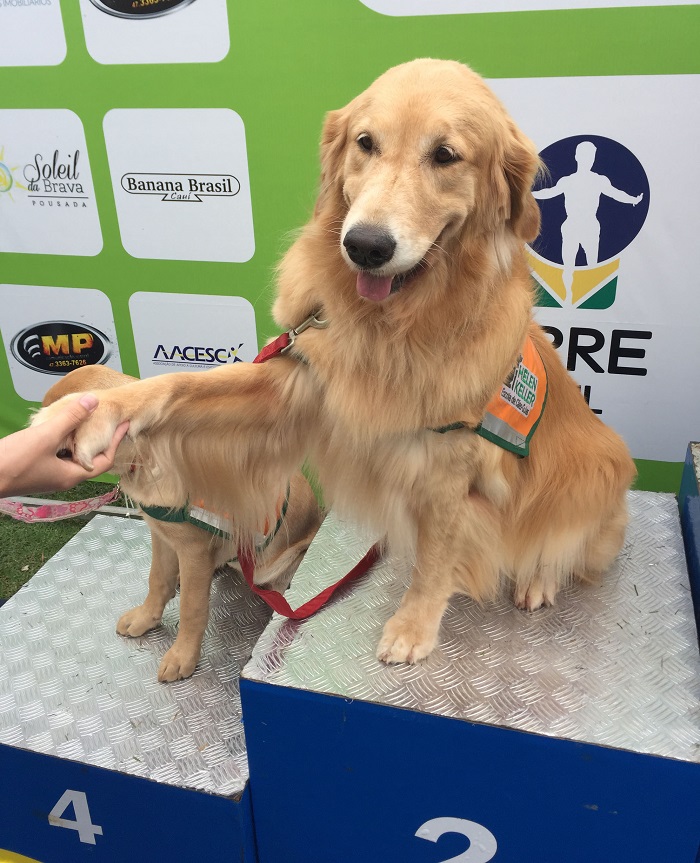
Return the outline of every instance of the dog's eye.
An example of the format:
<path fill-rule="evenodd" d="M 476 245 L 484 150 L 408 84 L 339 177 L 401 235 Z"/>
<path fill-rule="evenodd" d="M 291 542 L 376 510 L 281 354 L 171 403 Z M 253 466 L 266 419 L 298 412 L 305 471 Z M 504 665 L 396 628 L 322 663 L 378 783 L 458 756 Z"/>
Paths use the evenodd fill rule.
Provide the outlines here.
<path fill-rule="evenodd" d="M 366 152 L 372 152 L 374 145 L 371 137 L 368 134 L 364 133 L 357 138 L 357 142 L 360 148 Z"/>
<path fill-rule="evenodd" d="M 443 145 L 436 149 L 433 155 L 434 161 L 439 164 L 448 164 L 457 161 L 458 159 L 457 153 L 450 147 Z"/>

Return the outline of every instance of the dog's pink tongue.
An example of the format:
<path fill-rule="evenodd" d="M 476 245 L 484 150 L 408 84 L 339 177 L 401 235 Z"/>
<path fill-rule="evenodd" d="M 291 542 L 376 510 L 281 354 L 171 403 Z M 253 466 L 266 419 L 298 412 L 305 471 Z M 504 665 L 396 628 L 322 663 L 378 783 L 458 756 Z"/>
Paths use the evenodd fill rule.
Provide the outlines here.
<path fill-rule="evenodd" d="M 386 299 L 390 294 L 393 276 L 383 276 L 385 277 L 374 276 L 364 271 L 360 271 L 357 276 L 356 288 L 359 295 L 373 301 L 380 301 Z"/>

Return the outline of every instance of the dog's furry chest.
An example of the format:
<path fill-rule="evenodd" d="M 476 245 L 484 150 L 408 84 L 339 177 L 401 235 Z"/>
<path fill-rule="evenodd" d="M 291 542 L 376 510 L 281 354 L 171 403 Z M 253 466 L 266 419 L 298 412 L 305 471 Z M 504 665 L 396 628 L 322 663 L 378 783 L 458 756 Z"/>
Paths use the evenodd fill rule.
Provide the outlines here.
<path fill-rule="evenodd" d="M 424 429 L 443 426 L 458 419 L 475 427 L 482 417 L 487 400 L 483 393 L 494 391 L 501 377 L 499 370 L 489 372 L 487 377 L 495 380 L 484 385 L 483 375 L 475 373 L 475 363 L 471 362 L 469 350 L 455 337 L 437 345 L 433 337 L 423 339 L 417 347 L 418 337 L 398 339 L 390 332 L 366 326 L 353 333 L 347 326 L 333 322 L 326 330 L 306 330 L 297 341 L 295 354 L 303 362 L 310 394 L 333 426 L 346 426 L 349 435 L 381 437 L 398 434 L 412 435 Z"/>
<path fill-rule="evenodd" d="M 456 500 L 467 494 L 479 477 L 481 441 L 467 428 L 441 435 L 428 429 L 410 434 L 398 434 L 372 438 L 343 428 L 337 424 L 320 435 L 312 459 L 317 468 L 327 501 L 336 511 L 375 532 L 388 534 L 393 538 L 392 545 L 411 546 L 415 543 L 415 527 L 421 508 L 427 505 L 449 506 L 450 494 Z"/>

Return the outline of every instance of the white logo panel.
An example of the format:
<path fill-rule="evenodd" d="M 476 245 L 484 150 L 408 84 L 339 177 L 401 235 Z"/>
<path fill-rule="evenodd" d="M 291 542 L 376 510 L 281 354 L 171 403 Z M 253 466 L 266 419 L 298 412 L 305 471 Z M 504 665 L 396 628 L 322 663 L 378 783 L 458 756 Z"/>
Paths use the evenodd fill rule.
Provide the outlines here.
<path fill-rule="evenodd" d="M 244 125 L 238 114 L 230 109 L 114 109 L 105 116 L 104 129 L 122 242 L 128 254 L 140 258 L 234 262 L 248 261 L 255 249 Z"/>
<path fill-rule="evenodd" d="M 221 61 L 229 53 L 230 41 L 226 0 L 79 0 L 88 51 L 96 62 L 107 64 L 194 63 Z"/>
<path fill-rule="evenodd" d="M 692 0 L 576 0 L 544 2 L 544 0 L 491 0 L 487 3 L 482 0 L 360 0 L 363 4 L 377 12 L 391 16 L 415 16 L 420 15 L 513 12 L 540 10 L 625 7 L 636 7 L 674 5 L 695 5 Z"/>
<path fill-rule="evenodd" d="M 56 65 L 62 63 L 66 56 L 66 42 L 59 0 L 0 0 L 0 33 L 2 33 L 2 50 L 0 54 L 0 66 L 33 66 Z"/>
<path fill-rule="evenodd" d="M 243 297 L 140 292 L 132 295 L 129 302 L 140 377 L 146 378 L 169 372 L 186 371 L 204 371 L 235 363 L 252 361 L 258 353 L 254 306 Z"/>
<path fill-rule="evenodd" d="M 58 377 L 86 364 L 103 364 L 121 372 L 121 363 L 111 303 L 106 295 L 98 290 L 29 285 L 1 284 L 0 289 L 0 301 L 3 311 L 0 321 L 0 327 L 15 390 L 23 398 L 29 401 L 41 401 L 45 393 Z"/>
<path fill-rule="evenodd" d="M 94 256 L 102 250 L 102 238 L 84 132 L 80 118 L 71 111 L 63 109 L 0 110 L 0 252 Z"/>
<path fill-rule="evenodd" d="M 612 300 L 597 306 L 592 291 L 580 306 L 559 298 L 562 308 L 538 308 L 537 317 L 559 345 L 560 356 L 584 391 L 592 408 L 623 435 L 636 458 L 676 462 L 683 460 L 688 440 L 696 439 L 700 421 L 700 400 L 688 396 L 688 373 L 700 364 L 700 342 L 697 336 L 697 322 L 700 318 L 700 293 L 694 287 L 700 263 L 694 203 L 700 195 L 700 171 L 695 152 L 694 109 L 700 99 L 700 75 L 493 79 L 489 83 L 521 127 L 543 155 L 581 137 L 597 142 L 597 154 L 592 170 L 615 181 L 610 184 L 620 190 L 630 172 L 632 153 L 640 181 L 646 176 L 649 187 L 625 189 L 611 205 L 618 208 L 614 226 L 602 218 L 604 198 L 599 209 L 601 252 L 612 229 L 633 218 L 629 237 L 613 246 L 616 284 Z M 576 170 L 577 147 L 571 146 L 568 173 Z M 640 209 L 648 204 L 646 215 Z"/>

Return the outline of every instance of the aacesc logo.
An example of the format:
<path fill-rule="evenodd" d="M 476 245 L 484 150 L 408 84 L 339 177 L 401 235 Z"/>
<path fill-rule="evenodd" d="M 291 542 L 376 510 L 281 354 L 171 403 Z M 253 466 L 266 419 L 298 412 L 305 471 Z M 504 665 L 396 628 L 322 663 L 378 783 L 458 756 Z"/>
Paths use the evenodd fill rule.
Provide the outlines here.
<path fill-rule="evenodd" d="M 105 334 L 82 323 L 63 321 L 54 321 L 35 324 L 23 330 L 15 336 L 11 343 L 11 351 L 14 357 L 25 366 L 41 373 L 57 375 L 63 375 L 75 368 L 93 364 L 105 364 L 111 353 L 111 343 Z"/>
<path fill-rule="evenodd" d="M 153 356 L 153 363 L 160 365 L 169 365 L 192 366 L 196 365 L 209 366 L 231 364 L 243 361 L 238 354 L 244 343 L 239 343 L 238 347 L 211 347 L 188 345 L 182 347 L 175 345 L 168 347 L 162 344 L 158 345 Z"/>
<path fill-rule="evenodd" d="M 538 306 L 594 309 L 610 308 L 615 300 L 620 254 L 630 245 L 642 228 L 649 210 L 650 192 L 648 178 L 640 162 L 632 152 L 615 140 L 596 135 L 579 135 L 560 140 L 543 149 L 540 156 L 547 169 L 536 182 L 533 192 L 541 210 L 541 232 L 529 249 L 530 266 L 538 291 Z"/>

